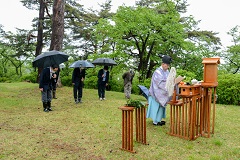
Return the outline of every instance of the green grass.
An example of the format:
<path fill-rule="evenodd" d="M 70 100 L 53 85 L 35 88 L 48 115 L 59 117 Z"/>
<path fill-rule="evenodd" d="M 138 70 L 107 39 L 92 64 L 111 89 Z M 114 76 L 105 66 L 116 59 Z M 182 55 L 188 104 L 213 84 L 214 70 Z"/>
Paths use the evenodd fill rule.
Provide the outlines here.
<path fill-rule="evenodd" d="M 220 160 L 224 159 L 231 160 L 236 160 L 240 159 L 240 120 L 239 116 L 240 110 L 240 106 L 235 106 L 217 105 L 216 109 L 215 132 L 210 138 L 200 137 L 193 141 L 184 140 L 167 134 L 169 131 L 169 108 L 167 112 L 166 126 L 153 126 L 151 119 L 147 119 L 147 142 L 150 145 L 145 145 L 134 142 L 134 149 L 137 153 L 134 154 L 121 150 L 121 110 L 117 108 L 127 103 L 122 93 L 106 91 L 106 101 L 98 101 L 97 90 L 87 89 L 83 89 L 83 103 L 75 105 L 71 87 L 57 88 L 57 95 L 58 99 L 52 101 L 53 111 L 48 113 L 43 112 L 40 92 L 37 84 L 23 83 L 0 83 L 0 159 L 29 159 L 33 160 L 52 159 L 60 160 L 63 159 L 71 159 L 101 160 L 105 159 L 118 160 L 140 160 L 144 159 L 159 160 L 170 160 L 174 159 L 185 160 L 203 160 L 207 159 L 214 160 Z M 141 100 L 146 102 L 143 96 L 132 95 L 133 99 Z"/>

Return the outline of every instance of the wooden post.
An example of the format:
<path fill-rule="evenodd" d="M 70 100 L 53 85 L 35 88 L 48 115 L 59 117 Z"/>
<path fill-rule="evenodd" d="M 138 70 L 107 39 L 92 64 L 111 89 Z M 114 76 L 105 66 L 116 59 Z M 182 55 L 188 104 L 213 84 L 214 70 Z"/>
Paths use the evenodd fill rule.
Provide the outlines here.
<path fill-rule="evenodd" d="M 169 102 L 170 106 L 170 130 L 169 134 L 175 136 L 189 140 L 194 140 L 198 137 L 200 136 L 199 130 L 200 126 L 200 107 L 199 109 L 201 102 L 200 104 L 201 99 L 200 92 L 200 86 L 184 86 L 184 85 L 180 87 L 182 90 L 180 95 L 182 98 L 182 100 L 175 101 L 173 100 Z"/>
<path fill-rule="evenodd" d="M 143 144 L 147 144 L 146 141 L 146 108 L 144 107 L 140 107 L 142 108 L 136 108 L 135 111 L 136 127 L 136 141 Z"/>
<path fill-rule="evenodd" d="M 213 135 L 214 131 L 215 118 L 216 102 L 216 86 L 202 85 L 203 87 L 203 93 L 202 97 L 203 97 L 201 109 L 200 122 L 200 133 L 204 136 L 208 138 L 210 138 L 210 134 L 212 133 Z M 213 95 L 215 97 L 212 97 L 212 93 Z M 212 101 L 213 99 L 213 103 Z"/>
<path fill-rule="evenodd" d="M 118 108 L 122 110 L 122 148 L 120 149 L 131 152 L 132 153 L 136 153 L 133 149 L 133 115 L 134 107 L 127 107 L 123 106 L 125 107 L 120 107 Z"/>

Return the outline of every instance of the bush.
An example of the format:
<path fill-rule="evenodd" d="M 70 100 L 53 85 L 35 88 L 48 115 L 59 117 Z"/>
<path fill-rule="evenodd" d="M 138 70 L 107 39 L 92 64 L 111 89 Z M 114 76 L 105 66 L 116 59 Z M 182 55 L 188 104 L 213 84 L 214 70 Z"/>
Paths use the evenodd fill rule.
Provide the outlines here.
<path fill-rule="evenodd" d="M 8 80 L 8 78 L 6 77 L 0 77 L 0 82 L 7 82 Z"/>
<path fill-rule="evenodd" d="M 223 73 L 218 76 L 218 80 L 217 95 L 217 103 L 219 104 L 236 105 L 240 105 L 240 74 L 231 74 Z"/>
<path fill-rule="evenodd" d="M 68 87 L 72 86 L 72 77 L 70 76 L 61 76 L 61 82 L 63 86 L 68 86 Z"/>
<path fill-rule="evenodd" d="M 93 89 L 97 89 L 97 84 L 98 78 L 94 75 L 95 76 L 86 77 L 84 81 L 84 88 Z"/>
<path fill-rule="evenodd" d="M 36 76 L 37 78 L 37 72 L 31 72 L 30 74 L 22 76 L 21 79 L 21 81 L 25 81 L 35 83 L 37 83 L 36 79 L 37 81 Z"/>
<path fill-rule="evenodd" d="M 108 90 L 119 92 L 123 92 L 124 88 L 123 84 L 123 80 L 118 79 L 120 80 L 117 79 L 117 78 L 112 78 L 112 80 L 111 78 L 109 82 L 110 88 Z"/>

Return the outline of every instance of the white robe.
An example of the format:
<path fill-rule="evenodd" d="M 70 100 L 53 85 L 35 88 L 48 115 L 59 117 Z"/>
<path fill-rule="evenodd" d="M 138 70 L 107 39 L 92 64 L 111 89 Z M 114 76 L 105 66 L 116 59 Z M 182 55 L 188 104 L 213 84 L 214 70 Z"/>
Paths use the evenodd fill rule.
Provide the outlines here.
<path fill-rule="evenodd" d="M 161 68 L 163 67 L 159 67 L 153 74 L 149 91 L 148 104 L 148 109 L 146 117 L 148 118 L 152 118 L 153 122 L 155 123 L 160 122 L 162 118 L 166 118 L 166 106 L 169 101 L 169 98 L 168 93 L 166 89 L 166 81 L 169 74 L 169 70 L 165 71 Z"/>

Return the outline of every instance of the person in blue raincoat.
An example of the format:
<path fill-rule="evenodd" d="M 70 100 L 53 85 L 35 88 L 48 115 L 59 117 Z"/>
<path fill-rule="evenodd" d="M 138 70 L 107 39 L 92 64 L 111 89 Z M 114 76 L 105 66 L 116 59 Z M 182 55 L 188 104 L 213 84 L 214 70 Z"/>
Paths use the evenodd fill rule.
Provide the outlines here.
<path fill-rule="evenodd" d="M 162 59 L 162 63 L 161 66 L 154 71 L 151 81 L 150 90 L 149 88 L 148 104 L 148 108 L 146 117 L 149 118 L 151 118 L 153 121 L 153 125 L 161 125 L 159 126 L 165 125 L 165 121 L 162 119 L 166 118 L 166 106 L 170 99 L 168 95 L 168 92 L 166 88 L 166 84 L 167 78 L 169 74 L 169 67 L 172 60 L 170 56 L 165 55 Z"/>

